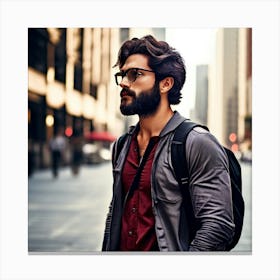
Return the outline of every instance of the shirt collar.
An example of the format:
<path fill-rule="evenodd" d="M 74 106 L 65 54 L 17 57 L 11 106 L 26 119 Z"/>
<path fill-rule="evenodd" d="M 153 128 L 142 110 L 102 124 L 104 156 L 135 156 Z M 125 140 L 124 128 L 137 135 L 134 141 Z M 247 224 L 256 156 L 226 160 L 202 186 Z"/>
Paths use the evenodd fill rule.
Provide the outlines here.
<path fill-rule="evenodd" d="M 178 113 L 180 112 L 174 111 L 174 114 L 170 119 L 162 130 L 159 136 L 160 137 L 162 137 L 171 132 L 174 131 L 179 124 L 186 120 L 186 118 L 180 115 L 182 114 Z M 130 126 L 128 133 L 128 134 L 132 135 L 137 133 L 139 130 L 139 122 L 134 126 Z"/>

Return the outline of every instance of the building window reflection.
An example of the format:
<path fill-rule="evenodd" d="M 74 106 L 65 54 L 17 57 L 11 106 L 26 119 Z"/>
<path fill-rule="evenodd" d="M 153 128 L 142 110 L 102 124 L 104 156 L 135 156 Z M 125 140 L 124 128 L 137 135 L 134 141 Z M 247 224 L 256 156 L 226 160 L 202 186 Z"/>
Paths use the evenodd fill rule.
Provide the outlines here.
<path fill-rule="evenodd" d="M 48 33 L 46 28 L 29 28 L 28 31 L 28 65 L 42 73 L 46 74 L 47 72 L 47 49 L 49 38 Z"/>
<path fill-rule="evenodd" d="M 65 83 L 66 71 L 66 30 L 65 28 L 61 28 L 59 29 L 60 33 L 60 39 L 55 46 L 55 80 Z"/>

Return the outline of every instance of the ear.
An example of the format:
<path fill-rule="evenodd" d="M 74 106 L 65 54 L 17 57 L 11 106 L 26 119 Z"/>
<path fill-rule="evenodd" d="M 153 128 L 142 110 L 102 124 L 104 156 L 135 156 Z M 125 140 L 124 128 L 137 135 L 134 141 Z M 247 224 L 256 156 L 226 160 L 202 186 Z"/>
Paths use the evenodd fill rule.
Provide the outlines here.
<path fill-rule="evenodd" d="M 161 80 L 159 84 L 161 94 L 162 93 L 168 93 L 170 91 L 174 84 L 174 78 L 172 77 L 167 77 L 162 80 Z"/>

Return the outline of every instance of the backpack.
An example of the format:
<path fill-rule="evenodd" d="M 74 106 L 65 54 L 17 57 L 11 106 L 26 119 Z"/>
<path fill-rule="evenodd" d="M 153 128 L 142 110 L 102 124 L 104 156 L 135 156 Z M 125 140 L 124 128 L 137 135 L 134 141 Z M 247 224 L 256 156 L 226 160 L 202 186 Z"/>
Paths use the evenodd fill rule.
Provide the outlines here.
<path fill-rule="evenodd" d="M 209 131 L 208 127 L 189 121 L 183 121 L 175 130 L 174 136 L 171 145 L 171 160 L 174 170 L 176 178 L 179 184 L 183 199 L 183 207 L 187 208 L 186 212 L 189 222 L 194 221 L 194 213 L 192 207 L 191 199 L 189 190 L 187 168 L 185 168 L 187 164 L 185 156 L 185 142 L 188 135 L 191 130 L 196 127 L 201 127 Z M 232 240 L 226 247 L 226 251 L 229 251 L 235 247 L 239 240 L 241 235 L 243 225 L 245 205 L 244 204 L 244 200 L 242 196 L 242 188 L 241 167 L 233 152 L 225 147 L 223 147 L 227 155 L 229 163 L 229 172 L 230 176 L 233 207 L 233 215 L 235 226 L 235 232 Z M 115 146 L 116 151 L 115 156 L 116 160 L 128 135 L 129 134 L 123 134 L 118 140 Z M 194 226 L 190 231 L 190 236 L 193 237 L 196 230 Z"/>
<path fill-rule="evenodd" d="M 207 127 L 188 121 L 184 121 L 176 128 L 175 132 L 171 146 L 171 159 L 175 174 L 180 186 L 181 190 L 183 194 L 183 198 L 188 201 L 190 200 L 190 194 L 187 190 L 188 190 L 188 181 L 183 178 L 188 178 L 188 174 L 186 174 L 186 170 L 185 166 L 187 166 L 185 155 L 185 142 L 189 132 L 195 127 L 202 127 L 209 131 Z M 239 240 L 241 235 L 243 225 L 244 213 L 244 200 L 242 196 L 242 186 L 241 169 L 240 165 L 233 152 L 225 147 L 223 147 L 227 155 L 229 163 L 229 171 L 231 183 L 232 198 L 233 206 L 233 215 L 235 226 L 235 232 L 232 241 L 227 245 L 226 250 L 229 251 L 235 247 Z M 184 204 L 189 205 L 192 205 L 187 202 Z M 189 210 L 192 216 L 193 212 Z"/>

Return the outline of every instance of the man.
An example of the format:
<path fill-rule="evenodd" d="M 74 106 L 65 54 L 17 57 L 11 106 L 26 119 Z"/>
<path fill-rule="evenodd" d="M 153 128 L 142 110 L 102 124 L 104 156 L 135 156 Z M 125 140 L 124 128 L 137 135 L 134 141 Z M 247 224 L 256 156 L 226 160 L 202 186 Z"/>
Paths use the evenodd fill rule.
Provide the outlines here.
<path fill-rule="evenodd" d="M 139 123 L 130 129 L 128 136 L 116 160 L 116 143 L 113 150 L 113 171 L 114 175 L 113 196 L 106 222 L 106 226 L 102 251 L 224 251 L 226 245 L 232 238 L 234 230 L 228 162 L 224 150 L 214 137 L 207 131 L 201 128 L 194 128 L 188 136 L 185 146 L 189 177 L 191 198 L 196 222 L 186 227 L 188 221 L 183 219 L 182 196 L 175 176 L 170 157 L 170 146 L 174 131 L 179 124 L 185 120 L 178 112 L 172 110 L 170 104 L 179 104 L 186 73 L 183 60 L 179 53 L 165 42 L 159 41 L 149 35 L 139 39 L 135 38 L 124 43 L 120 49 L 116 65 L 121 71 L 115 74 L 117 84 L 122 88 L 120 94 L 121 100 L 120 109 L 123 115 L 139 114 Z M 190 237 L 191 227 L 196 229 L 194 236 Z M 142 171 L 138 171 L 141 165 Z"/>
<path fill-rule="evenodd" d="M 66 147 L 66 139 L 64 135 L 64 132 L 62 127 L 59 127 L 55 132 L 54 130 L 54 135 L 51 139 L 49 144 L 49 148 L 51 152 L 52 164 L 52 173 L 54 178 L 58 176 L 58 171 L 60 163 L 63 162 L 64 158 L 64 154 Z"/>

